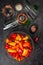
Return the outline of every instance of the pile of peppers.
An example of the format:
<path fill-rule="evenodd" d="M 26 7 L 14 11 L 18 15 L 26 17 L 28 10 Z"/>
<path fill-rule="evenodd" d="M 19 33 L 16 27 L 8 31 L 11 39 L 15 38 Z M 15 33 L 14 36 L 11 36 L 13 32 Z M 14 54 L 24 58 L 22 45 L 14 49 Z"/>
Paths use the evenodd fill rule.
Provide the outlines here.
<path fill-rule="evenodd" d="M 11 56 L 15 59 L 19 61 L 23 60 L 25 58 L 29 57 L 31 52 L 32 52 L 32 45 L 30 41 L 29 40 L 29 36 L 25 35 L 24 37 L 22 33 L 17 34 L 19 33 L 12 33 L 12 35 L 11 33 L 9 37 L 5 39 L 5 48 L 9 54 Z"/>

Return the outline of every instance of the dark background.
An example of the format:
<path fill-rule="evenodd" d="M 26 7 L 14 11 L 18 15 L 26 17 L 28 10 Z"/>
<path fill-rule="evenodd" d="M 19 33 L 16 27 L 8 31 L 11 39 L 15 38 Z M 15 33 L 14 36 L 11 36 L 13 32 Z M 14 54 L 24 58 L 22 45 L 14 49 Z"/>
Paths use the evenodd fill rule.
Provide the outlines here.
<path fill-rule="evenodd" d="M 39 6 L 39 13 L 37 18 L 34 22 L 38 24 L 39 28 L 38 33 L 35 35 L 39 35 L 39 43 L 37 45 L 35 50 L 32 55 L 29 59 L 25 60 L 24 61 L 20 63 L 12 59 L 8 58 L 7 54 L 5 52 L 3 47 L 4 45 L 4 39 L 7 33 L 8 35 L 9 31 L 10 30 L 4 31 L 3 30 L 4 18 L 1 13 L 1 8 L 4 6 L 1 6 L 2 2 L 1 0 L 0 1 L 1 5 L 0 3 L 0 65 L 43 65 L 43 0 L 30 0 L 31 4 L 32 7 L 35 3 L 36 4 Z M 2 0 L 4 1 L 6 0 Z"/>

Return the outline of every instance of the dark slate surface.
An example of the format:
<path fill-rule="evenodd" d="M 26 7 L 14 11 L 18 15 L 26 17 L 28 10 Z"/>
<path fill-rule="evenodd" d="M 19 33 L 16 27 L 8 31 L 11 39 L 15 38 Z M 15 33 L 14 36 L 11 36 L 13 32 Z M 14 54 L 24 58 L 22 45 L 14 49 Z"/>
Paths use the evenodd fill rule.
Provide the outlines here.
<path fill-rule="evenodd" d="M 39 28 L 38 33 L 37 32 L 36 36 L 39 35 L 40 39 L 39 38 L 39 42 L 35 48 L 34 52 L 33 53 L 30 58 L 29 58 L 25 60 L 20 63 L 12 59 L 10 58 L 12 57 L 7 56 L 7 54 L 5 52 L 4 47 L 3 49 L 4 45 L 4 39 L 6 36 L 7 35 L 8 35 L 11 30 L 12 29 L 6 30 L 8 31 L 3 31 L 3 24 L 4 22 L 2 14 L 1 16 L 1 8 L 0 10 L 0 65 L 43 65 L 43 0 L 36 0 L 38 1 L 34 0 L 30 0 L 32 7 L 34 4 L 38 4 L 39 6 L 39 14 L 37 18 L 32 24 L 34 23 L 38 24 Z M 1 0 L 0 0 L 1 4 L 2 4 Z M 2 7 L 0 4 L 0 8 Z M 5 1 L 6 0 L 4 0 L 4 1 Z M 15 0 L 15 1 L 16 1 L 17 0 Z M 22 29 L 22 26 L 21 27 Z M 16 28 L 15 27 L 15 29 L 16 29 Z M 9 32 L 9 30 L 10 30 L 10 31 Z M 33 34 L 33 36 L 34 36 L 34 35 Z"/>

